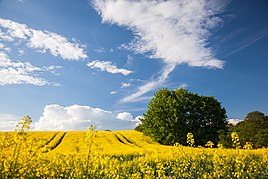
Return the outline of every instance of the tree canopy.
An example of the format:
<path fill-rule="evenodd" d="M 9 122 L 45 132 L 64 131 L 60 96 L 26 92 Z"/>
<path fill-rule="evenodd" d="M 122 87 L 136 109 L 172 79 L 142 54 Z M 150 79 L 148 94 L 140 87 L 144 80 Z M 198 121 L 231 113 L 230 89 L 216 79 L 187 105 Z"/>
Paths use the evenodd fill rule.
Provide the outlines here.
<path fill-rule="evenodd" d="M 240 141 L 242 145 L 245 145 L 246 142 L 252 142 L 255 148 L 262 147 L 268 147 L 268 116 L 265 116 L 265 114 L 261 112 L 257 111 L 253 111 L 253 112 L 248 113 L 244 120 L 235 125 L 232 130 L 238 133 L 239 135 Z"/>
<path fill-rule="evenodd" d="M 168 145 L 172 145 L 177 142 L 186 145 L 186 136 L 190 131 L 194 136 L 195 144 L 199 145 L 203 145 L 210 141 L 217 143 L 217 139 L 219 134 L 218 131 L 223 130 L 227 130 L 226 128 L 227 120 L 226 111 L 214 97 L 210 96 L 202 96 L 192 93 L 187 90 L 180 88 L 181 89 L 174 90 L 162 89 L 155 93 L 154 98 L 149 102 L 148 109 L 144 115 L 144 119 L 141 119 L 142 122 L 141 129 L 145 134 L 151 136 L 156 141 L 162 144 Z"/>

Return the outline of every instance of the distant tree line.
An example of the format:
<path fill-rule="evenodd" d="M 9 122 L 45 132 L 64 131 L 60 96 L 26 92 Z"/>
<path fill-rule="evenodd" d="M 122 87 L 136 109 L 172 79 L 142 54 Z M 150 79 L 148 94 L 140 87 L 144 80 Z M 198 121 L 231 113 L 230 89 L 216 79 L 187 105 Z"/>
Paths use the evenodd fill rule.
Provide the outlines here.
<path fill-rule="evenodd" d="M 226 147 L 230 147 L 232 146 L 232 142 L 230 138 L 232 132 L 236 132 L 239 136 L 239 139 L 242 147 L 243 146 L 248 142 L 252 143 L 253 147 L 255 148 L 268 147 L 268 116 L 265 116 L 265 114 L 259 111 L 254 111 L 249 113 L 248 113 L 244 120 L 243 120 L 235 125 L 233 125 L 229 124 L 228 129 L 228 131 L 221 131 L 221 133 L 219 136 L 219 142 L 223 144 Z"/>

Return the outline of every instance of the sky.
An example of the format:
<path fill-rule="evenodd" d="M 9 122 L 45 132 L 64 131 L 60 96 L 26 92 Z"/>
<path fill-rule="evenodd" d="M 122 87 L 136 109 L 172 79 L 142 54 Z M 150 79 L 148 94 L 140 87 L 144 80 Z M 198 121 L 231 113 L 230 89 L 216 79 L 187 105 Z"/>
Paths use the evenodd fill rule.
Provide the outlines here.
<path fill-rule="evenodd" d="M 207 96 L 213 96 L 220 102 L 227 112 L 228 119 L 234 122 L 241 120 L 250 112 L 257 110 L 268 114 L 268 10 L 268 0 L 262 0 L 198 0 L 142 1 L 124 0 L 120 1 L 104 0 L 48 0 L 44 1 L 26 0 L 0 0 L 0 131 L 14 130 L 16 124 L 22 116 L 29 115 L 33 120 L 31 130 L 84 130 L 91 125 L 95 125 L 100 130 L 108 129 L 113 130 L 133 129 L 140 123 L 139 119 L 147 111 L 148 103 L 159 89 L 166 88 L 174 90 L 182 87 L 194 93 Z"/>

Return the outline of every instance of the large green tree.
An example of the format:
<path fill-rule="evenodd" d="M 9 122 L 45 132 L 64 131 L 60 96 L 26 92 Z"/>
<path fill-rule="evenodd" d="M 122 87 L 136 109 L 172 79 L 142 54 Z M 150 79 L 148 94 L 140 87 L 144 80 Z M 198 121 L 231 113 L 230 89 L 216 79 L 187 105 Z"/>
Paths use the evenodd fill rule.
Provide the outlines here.
<path fill-rule="evenodd" d="M 155 93 L 154 98 L 149 102 L 148 109 L 144 115 L 144 119 L 141 119 L 142 123 L 141 128 L 143 132 L 147 135 L 151 136 L 154 140 L 160 143 L 167 145 L 172 145 L 177 142 L 186 145 L 186 136 L 189 132 L 193 133 L 195 140 L 196 145 L 204 145 L 207 141 L 211 141 L 217 144 L 218 135 L 219 135 L 218 131 L 223 130 L 227 130 L 226 128 L 227 120 L 226 111 L 221 105 L 214 97 L 208 96 L 201 96 L 197 94 L 192 93 L 182 88 L 175 90 L 162 89 Z"/>
<path fill-rule="evenodd" d="M 235 125 L 232 130 L 238 133 L 240 139 L 241 145 L 245 145 L 246 142 L 251 142 L 253 143 L 255 148 L 262 147 L 268 147 L 268 116 L 265 116 L 265 114 L 261 112 L 257 111 L 253 111 L 253 112 L 248 113 L 244 120 Z"/>

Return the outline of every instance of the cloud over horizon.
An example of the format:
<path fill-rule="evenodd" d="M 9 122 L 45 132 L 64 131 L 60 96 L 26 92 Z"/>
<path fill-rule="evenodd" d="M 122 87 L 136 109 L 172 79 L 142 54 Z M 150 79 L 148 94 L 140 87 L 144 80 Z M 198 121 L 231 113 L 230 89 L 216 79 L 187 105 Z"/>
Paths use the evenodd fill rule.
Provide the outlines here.
<path fill-rule="evenodd" d="M 224 65 L 223 61 L 216 58 L 212 48 L 209 45 L 208 40 L 211 34 L 210 30 L 220 25 L 223 21 L 218 15 L 223 12 L 226 5 L 226 1 L 199 0 L 187 1 L 133 1 L 129 0 L 123 1 L 93 0 L 92 4 L 102 18 L 103 23 L 115 24 L 122 27 L 129 29 L 133 32 L 134 37 L 132 41 L 121 46 L 127 49 L 148 56 L 154 59 L 161 59 L 166 64 L 159 77 L 149 82 L 143 86 L 138 87 L 137 91 L 121 100 L 123 102 L 133 101 L 144 94 L 162 85 L 167 79 L 169 74 L 175 69 L 176 65 L 186 64 L 192 67 L 201 67 L 222 69 Z"/>
<path fill-rule="evenodd" d="M 17 123 L 19 122 L 20 118 L 20 117 L 14 115 L 8 114 L 4 114 L 0 113 L 0 131 L 14 131 Z"/>
<path fill-rule="evenodd" d="M 134 118 L 131 113 L 126 112 L 116 113 L 98 108 L 94 108 L 89 106 L 73 105 L 65 107 L 57 104 L 52 104 L 50 105 L 46 105 L 44 109 L 43 113 L 39 120 L 33 123 L 32 129 L 35 130 L 86 130 L 87 127 L 91 125 L 95 125 L 98 130 L 103 130 L 107 129 L 111 130 L 115 130 L 134 129 L 141 122 L 137 119 L 142 116 Z"/>

